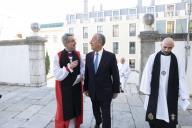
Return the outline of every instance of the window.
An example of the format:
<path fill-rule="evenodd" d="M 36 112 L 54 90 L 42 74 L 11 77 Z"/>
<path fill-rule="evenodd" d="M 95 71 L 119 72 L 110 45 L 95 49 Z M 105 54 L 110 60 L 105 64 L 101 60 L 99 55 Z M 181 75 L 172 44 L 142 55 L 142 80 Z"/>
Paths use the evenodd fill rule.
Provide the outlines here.
<path fill-rule="evenodd" d="M 113 15 L 114 16 L 110 17 L 110 21 L 114 21 L 122 19 L 120 18 L 120 14 L 119 10 L 115 10 L 114 12 L 113 10 Z"/>
<path fill-rule="evenodd" d="M 113 52 L 114 54 L 118 54 L 119 48 L 118 42 L 113 42 Z"/>
<path fill-rule="evenodd" d="M 105 12 L 104 10 L 104 14 L 105 18 L 107 16 L 112 16 L 112 10 L 106 10 Z"/>
<path fill-rule="evenodd" d="M 90 12 L 89 14 L 89 18 L 97 17 L 96 16 L 96 12 Z"/>
<path fill-rule="evenodd" d="M 129 36 L 136 36 L 136 24 L 134 23 L 130 24 L 129 25 Z"/>
<path fill-rule="evenodd" d="M 186 12 L 187 15 L 191 14 L 192 10 L 192 4 L 188 4 Z"/>
<path fill-rule="evenodd" d="M 104 22 L 105 20 L 104 16 L 104 12 L 102 11 L 98 12 L 94 12 L 96 13 L 95 19 L 94 17 L 95 22 Z"/>
<path fill-rule="evenodd" d="M 69 28 L 69 33 L 73 34 L 74 33 L 74 29 L 73 28 Z"/>
<path fill-rule="evenodd" d="M 83 38 L 88 38 L 88 27 L 83 27 Z"/>
<path fill-rule="evenodd" d="M 104 17 L 104 12 L 98 12 L 97 16 L 100 17 Z"/>
<path fill-rule="evenodd" d="M 75 23 L 76 20 L 75 15 L 69 15 L 69 18 L 68 23 Z"/>
<path fill-rule="evenodd" d="M 166 31 L 165 27 L 166 29 L 166 21 L 164 20 L 158 20 L 160 21 L 156 21 L 156 30 L 160 33 L 165 33 Z"/>
<path fill-rule="evenodd" d="M 171 17 L 169 16 L 174 16 L 174 5 L 167 5 L 167 9 L 166 16 Z"/>
<path fill-rule="evenodd" d="M 120 9 L 120 15 L 127 15 L 128 13 L 128 9 Z"/>
<path fill-rule="evenodd" d="M 187 19 L 177 19 L 176 22 L 176 33 L 183 33 L 187 32 Z"/>
<path fill-rule="evenodd" d="M 129 45 L 129 54 L 135 54 L 135 42 L 130 42 Z"/>
<path fill-rule="evenodd" d="M 148 7 L 147 9 L 147 13 L 154 14 L 155 9 L 153 8 L 155 7 Z"/>
<path fill-rule="evenodd" d="M 156 5 L 155 7 L 155 11 L 158 12 L 165 12 L 165 5 Z"/>
<path fill-rule="evenodd" d="M 103 26 L 97 26 L 97 33 L 101 33 L 102 35 L 103 31 Z"/>
<path fill-rule="evenodd" d="M 167 21 L 167 33 L 174 33 L 174 21 Z"/>
<path fill-rule="evenodd" d="M 129 9 L 129 16 L 132 17 L 136 17 L 137 10 L 135 9 Z"/>
<path fill-rule="evenodd" d="M 83 43 L 83 54 L 87 54 L 88 52 L 88 43 Z"/>
<path fill-rule="evenodd" d="M 119 35 L 119 26 L 117 25 L 113 25 L 113 37 L 118 37 Z"/>
<path fill-rule="evenodd" d="M 135 59 L 129 59 L 129 67 L 133 69 L 135 69 Z"/>
<path fill-rule="evenodd" d="M 117 11 L 113 11 L 113 17 L 119 17 L 119 10 Z"/>

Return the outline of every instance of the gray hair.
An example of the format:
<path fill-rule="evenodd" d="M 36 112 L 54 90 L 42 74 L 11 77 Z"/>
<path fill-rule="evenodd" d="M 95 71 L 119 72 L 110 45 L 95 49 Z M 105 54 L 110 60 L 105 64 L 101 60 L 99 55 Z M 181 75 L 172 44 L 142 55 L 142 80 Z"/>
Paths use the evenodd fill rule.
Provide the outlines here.
<path fill-rule="evenodd" d="M 97 36 L 98 41 L 102 44 L 103 47 L 105 43 L 105 36 L 103 34 L 99 33 L 96 34 Z"/>
<path fill-rule="evenodd" d="M 75 36 L 73 34 L 69 33 L 65 33 L 62 37 L 62 41 L 64 45 L 67 43 L 69 35 L 70 36 Z"/>

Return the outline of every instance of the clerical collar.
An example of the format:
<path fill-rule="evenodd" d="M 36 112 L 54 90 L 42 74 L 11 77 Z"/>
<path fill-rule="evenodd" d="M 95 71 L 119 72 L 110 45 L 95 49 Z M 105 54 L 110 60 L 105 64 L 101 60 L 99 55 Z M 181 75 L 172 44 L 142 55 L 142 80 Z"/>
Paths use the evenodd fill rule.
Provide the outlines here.
<path fill-rule="evenodd" d="M 71 53 L 73 52 L 65 48 L 65 51 L 69 53 Z"/>
<path fill-rule="evenodd" d="M 160 51 L 161 55 L 167 56 L 171 55 L 171 52 L 167 54 L 166 54 L 162 51 Z"/>

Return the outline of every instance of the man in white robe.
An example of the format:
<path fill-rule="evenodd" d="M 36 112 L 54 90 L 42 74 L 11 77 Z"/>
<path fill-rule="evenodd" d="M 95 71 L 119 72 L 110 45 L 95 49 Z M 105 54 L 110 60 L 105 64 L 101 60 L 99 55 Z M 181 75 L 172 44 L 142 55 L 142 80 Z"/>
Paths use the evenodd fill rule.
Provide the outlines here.
<path fill-rule="evenodd" d="M 184 66 L 180 64 L 180 63 L 176 57 L 171 51 L 174 46 L 174 43 L 172 38 L 166 37 L 161 44 L 161 51 L 158 52 L 151 55 L 150 56 L 148 60 L 144 69 L 141 81 L 140 87 L 140 91 L 144 93 L 146 96 L 144 107 L 146 111 L 146 121 L 148 121 L 151 128 L 176 128 L 177 122 L 178 101 L 178 97 L 184 110 L 187 110 L 186 109 L 189 104 L 189 95 L 186 88 Z"/>
<path fill-rule="evenodd" d="M 121 86 L 120 84 L 121 90 L 121 92 L 124 92 L 126 84 L 127 84 L 127 80 L 129 76 L 130 72 L 130 69 L 128 64 L 126 62 L 125 64 L 125 59 L 123 58 L 121 58 L 119 63 L 118 64 L 119 73 L 120 79 Z"/>

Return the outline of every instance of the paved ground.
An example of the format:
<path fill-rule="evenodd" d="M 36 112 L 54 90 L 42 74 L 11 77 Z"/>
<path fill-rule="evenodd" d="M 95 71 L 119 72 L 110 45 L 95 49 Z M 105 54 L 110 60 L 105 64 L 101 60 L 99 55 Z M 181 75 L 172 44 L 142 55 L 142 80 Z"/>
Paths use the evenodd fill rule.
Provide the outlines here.
<path fill-rule="evenodd" d="M 30 87 L 20 87 L 16 86 L 0 85 L 0 94 L 3 94 L 3 98 L 0 101 L 0 128 L 54 128 L 55 103 L 55 97 L 53 85 L 54 85 L 54 78 L 48 80 L 48 87 L 42 87 L 38 88 Z M 138 94 L 136 88 L 134 84 L 129 84 L 127 87 L 127 92 L 119 95 L 117 99 L 113 100 L 112 105 L 112 128 L 149 128 L 147 123 L 144 120 L 145 113 L 143 107 L 143 103 L 144 97 Z M 89 97 L 84 97 L 84 122 L 80 128 L 92 128 L 95 122 L 92 113 L 90 101 Z M 179 109 L 179 128 L 192 128 L 192 106 L 190 106 L 190 109 L 185 112 Z"/>

